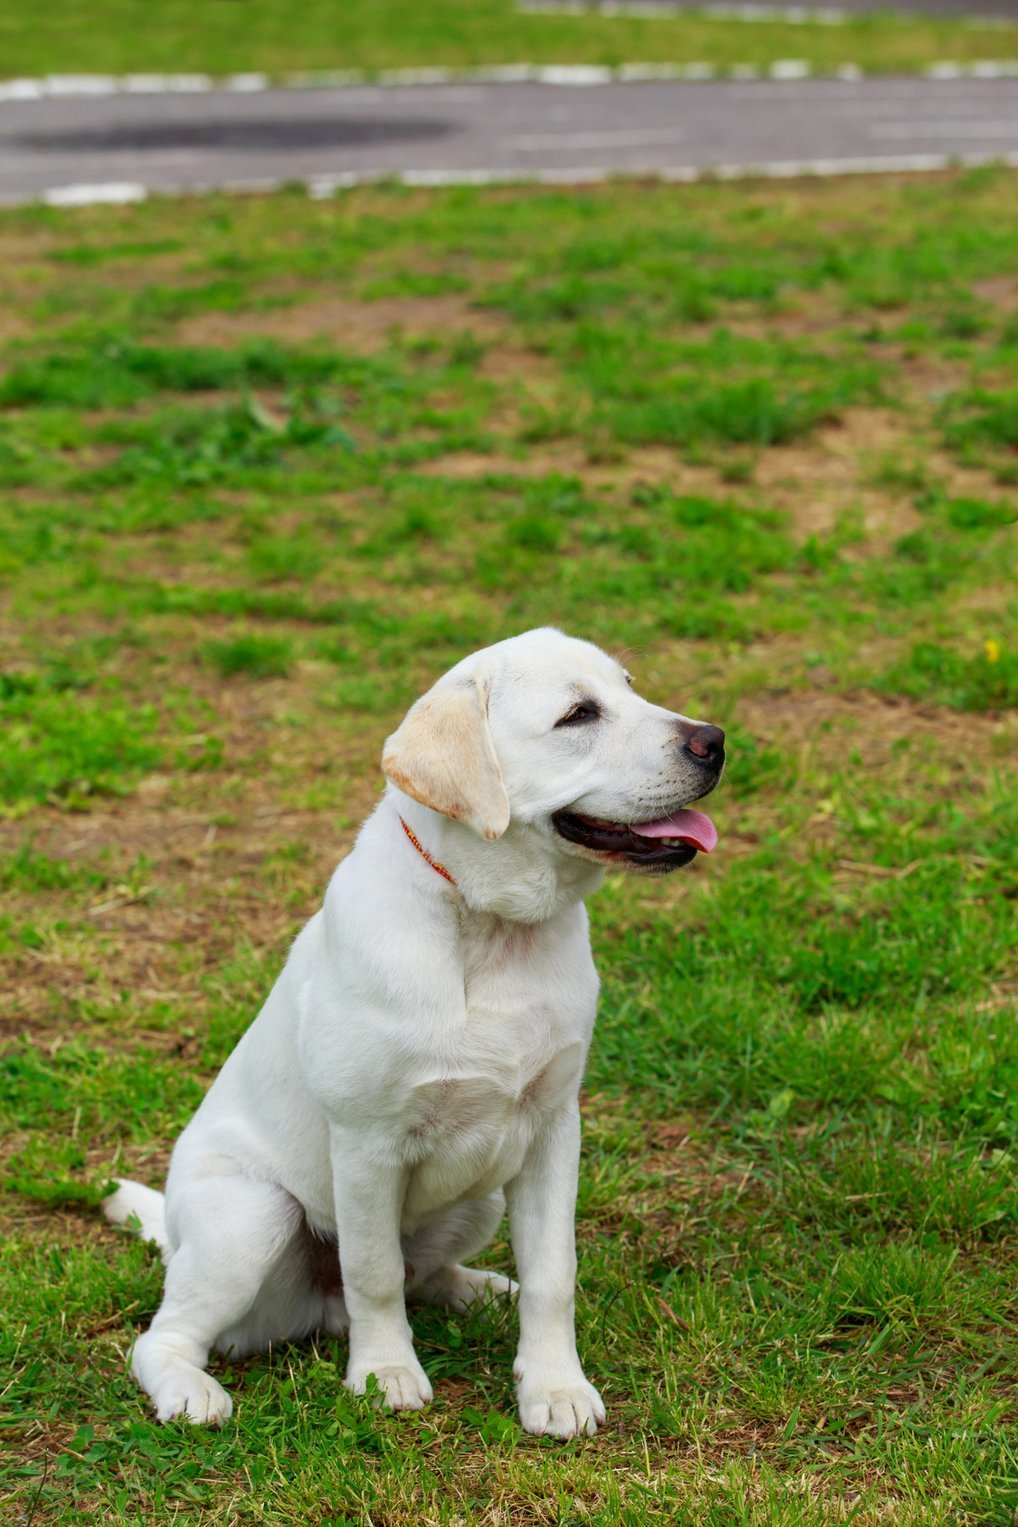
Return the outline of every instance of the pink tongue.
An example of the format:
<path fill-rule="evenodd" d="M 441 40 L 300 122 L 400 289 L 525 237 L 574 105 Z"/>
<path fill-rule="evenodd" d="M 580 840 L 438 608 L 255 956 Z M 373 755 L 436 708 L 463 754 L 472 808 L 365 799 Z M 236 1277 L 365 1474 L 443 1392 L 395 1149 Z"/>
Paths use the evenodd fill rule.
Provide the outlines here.
<path fill-rule="evenodd" d="M 710 817 L 697 810 L 687 808 L 678 811 L 668 818 L 649 823 L 643 823 L 630 828 L 637 836 L 649 838 L 675 837 L 692 844 L 700 851 L 710 853 L 718 842 L 718 833 Z"/>

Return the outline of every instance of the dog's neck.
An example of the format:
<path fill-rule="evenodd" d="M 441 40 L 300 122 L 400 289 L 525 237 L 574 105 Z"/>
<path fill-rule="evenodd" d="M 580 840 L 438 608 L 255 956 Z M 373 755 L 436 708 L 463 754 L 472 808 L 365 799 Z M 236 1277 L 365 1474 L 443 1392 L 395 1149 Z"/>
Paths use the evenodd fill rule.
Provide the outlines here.
<path fill-rule="evenodd" d="M 497 916 L 511 922 L 532 925 L 546 921 L 590 895 L 602 882 L 604 871 L 601 866 L 559 849 L 556 841 L 538 829 L 511 822 L 505 834 L 494 843 L 487 842 L 469 828 L 422 805 L 390 785 L 379 809 L 394 833 L 394 851 L 407 854 L 427 878 L 424 883 L 437 894 L 459 899 L 468 911 Z M 448 883 L 425 859 L 437 861 L 452 878 Z M 417 841 L 416 846 L 400 824 L 401 817 Z"/>

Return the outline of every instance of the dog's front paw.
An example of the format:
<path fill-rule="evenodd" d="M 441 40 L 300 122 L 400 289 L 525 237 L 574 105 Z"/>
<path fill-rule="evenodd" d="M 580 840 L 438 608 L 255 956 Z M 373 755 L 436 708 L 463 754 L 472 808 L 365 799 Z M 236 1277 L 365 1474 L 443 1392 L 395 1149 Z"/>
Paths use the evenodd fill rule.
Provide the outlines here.
<path fill-rule="evenodd" d="M 365 1362 L 350 1365 L 345 1382 L 347 1387 L 357 1394 L 365 1394 L 369 1375 L 373 1374 L 386 1405 L 393 1410 L 414 1410 L 422 1408 L 433 1399 L 432 1387 L 420 1364 L 412 1356 L 409 1361 L 400 1365 L 381 1365 Z"/>
<path fill-rule="evenodd" d="M 521 1423 L 526 1432 L 536 1435 L 547 1435 L 564 1439 L 584 1435 L 593 1436 L 606 1418 L 605 1407 L 597 1390 L 579 1372 L 573 1373 L 523 1374 L 518 1383 L 518 1400 Z"/>
<path fill-rule="evenodd" d="M 232 1414 L 233 1406 L 230 1397 L 223 1387 L 211 1376 L 196 1369 L 193 1374 L 183 1378 L 178 1377 L 168 1382 L 153 1393 L 152 1400 L 158 1420 L 165 1423 L 182 1416 L 195 1425 L 223 1426 Z"/>

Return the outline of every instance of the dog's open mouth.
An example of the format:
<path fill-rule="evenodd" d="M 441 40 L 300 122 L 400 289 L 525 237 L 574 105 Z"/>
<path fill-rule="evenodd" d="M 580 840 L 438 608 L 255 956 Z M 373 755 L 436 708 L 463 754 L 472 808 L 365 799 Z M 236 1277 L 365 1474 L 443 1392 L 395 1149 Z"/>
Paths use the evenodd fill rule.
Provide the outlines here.
<path fill-rule="evenodd" d="M 683 808 L 662 819 L 641 823 L 619 824 L 591 818 L 569 810 L 560 811 L 551 818 L 556 831 L 567 840 L 604 856 L 639 867 L 674 869 L 689 863 L 700 852 L 711 853 L 718 840 L 718 834 L 709 816 L 692 808 Z"/>

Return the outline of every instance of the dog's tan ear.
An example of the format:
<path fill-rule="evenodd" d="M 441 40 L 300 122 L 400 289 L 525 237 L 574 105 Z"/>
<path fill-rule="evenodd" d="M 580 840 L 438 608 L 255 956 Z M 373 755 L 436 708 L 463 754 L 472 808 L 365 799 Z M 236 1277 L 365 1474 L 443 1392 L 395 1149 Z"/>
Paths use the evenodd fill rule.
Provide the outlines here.
<path fill-rule="evenodd" d="M 441 683 L 419 699 L 383 748 L 382 769 L 386 778 L 411 797 L 446 816 L 464 822 L 484 838 L 495 841 L 506 831 L 510 816 L 509 802 L 488 724 L 488 701 L 490 685 L 479 679 L 465 679 L 459 682 Z"/>

